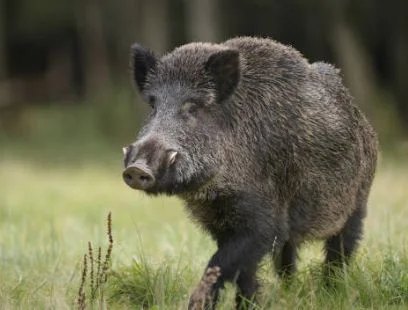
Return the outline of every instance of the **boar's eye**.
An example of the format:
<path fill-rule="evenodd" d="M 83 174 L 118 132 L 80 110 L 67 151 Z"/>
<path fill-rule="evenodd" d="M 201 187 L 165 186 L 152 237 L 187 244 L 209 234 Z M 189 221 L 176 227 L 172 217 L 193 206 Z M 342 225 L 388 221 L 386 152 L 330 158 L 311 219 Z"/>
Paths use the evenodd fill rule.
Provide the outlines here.
<path fill-rule="evenodd" d="M 181 107 L 181 111 L 184 113 L 194 114 L 197 110 L 199 105 L 191 101 L 187 101 L 183 103 Z"/>
<path fill-rule="evenodd" d="M 153 109 L 155 108 L 156 102 L 156 98 L 153 96 L 149 96 L 147 102 L 149 106 Z"/>

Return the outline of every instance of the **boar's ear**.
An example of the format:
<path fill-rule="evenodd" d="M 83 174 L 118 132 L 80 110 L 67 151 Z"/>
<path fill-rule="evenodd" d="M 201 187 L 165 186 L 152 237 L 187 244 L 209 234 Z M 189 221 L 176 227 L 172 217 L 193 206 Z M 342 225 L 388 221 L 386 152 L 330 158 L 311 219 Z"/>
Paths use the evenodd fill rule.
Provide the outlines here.
<path fill-rule="evenodd" d="M 134 80 L 141 93 L 144 89 L 145 84 L 146 80 L 146 77 L 149 71 L 156 69 L 157 59 L 153 52 L 146 48 L 136 43 L 131 46 L 131 68 Z"/>
<path fill-rule="evenodd" d="M 232 93 L 238 84 L 240 75 L 240 71 L 239 52 L 235 50 L 224 50 L 216 53 L 210 56 L 205 65 L 205 68 L 209 73 L 215 84 L 217 96 L 218 101 L 221 102 L 229 97 Z"/>

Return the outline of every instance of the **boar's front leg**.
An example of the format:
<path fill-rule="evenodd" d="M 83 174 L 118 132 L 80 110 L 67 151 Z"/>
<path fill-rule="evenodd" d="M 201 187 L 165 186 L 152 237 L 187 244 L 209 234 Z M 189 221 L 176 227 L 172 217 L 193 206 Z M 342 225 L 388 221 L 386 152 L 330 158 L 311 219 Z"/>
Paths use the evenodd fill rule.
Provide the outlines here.
<path fill-rule="evenodd" d="M 215 307 L 219 294 L 219 290 L 223 288 L 226 281 L 237 283 L 238 288 L 237 297 L 237 308 L 244 306 L 245 300 L 251 300 L 254 296 L 257 287 L 256 272 L 258 265 L 263 256 L 267 253 L 268 247 L 260 240 L 260 236 L 248 235 L 236 235 L 220 245 L 218 250 L 209 261 L 208 268 L 215 267 L 219 267 L 221 275 L 218 277 L 217 281 L 213 286 L 210 294 L 212 306 Z"/>
<path fill-rule="evenodd" d="M 265 254 L 271 249 L 276 236 L 277 228 L 273 223 L 277 221 L 272 221 L 273 217 L 267 216 L 263 211 L 260 218 L 255 218 L 253 213 L 235 229 L 217 239 L 218 247 L 217 251 L 210 260 L 203 278 L 204 282 L 207 273 L 212 270 L 219 270 L 219 274 L 213 284 L 208 290 L 207 298 L 203 301 L 205 309 L 215 309 L 216 304 L 219 296 L 219 291 L 223 288 L 226 281 L 237 283 L 238 288 L 236 300 L 236 305 L 237 309 L 248 309 L 255 295 L 257 287 L 256 271 L 259 263 Z M 196 291 L 190 300 L 190 309 L 194 309 L 192 300 L 197 296 Z M 252 210 L 257 209 L 252 206 Z"/>
<path fill-rule="evenodd" d="M 203 304 L 205 309 L 214 309 L 218 300 L 220 289 L 224 288 L 224 283 L 227 281 L 236 283 L 238 287 L 237 298 L 237 309 L 244 308 L 246 310 L 245 301 L 253 298 L 257 287 L 256 272 L 258 264 L 262 257 L 267 253 L 268 249 L 259 239 L 252 235 L 236 235 L 225 242 L 219 244 L 219 249 L 212 257 L 209 262 L 201 282 L 197 289 L 190 298 L 190 304 L 189 309 L 202 309 Z"/>

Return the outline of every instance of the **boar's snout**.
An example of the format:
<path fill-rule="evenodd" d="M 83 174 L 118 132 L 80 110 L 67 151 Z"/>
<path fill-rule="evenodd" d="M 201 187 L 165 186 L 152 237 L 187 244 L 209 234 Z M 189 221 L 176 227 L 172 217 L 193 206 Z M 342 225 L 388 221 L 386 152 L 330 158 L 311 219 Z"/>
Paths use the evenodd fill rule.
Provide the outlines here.
<path fill-rule="evenodd" d="M 127 185 L 134 189 L 144 190 L 148 189 L 154 185 L 155 179 L 150 169 L 141 163 L 135 162 L 137 163 L 132 164 L 125 169 L 123 173 L 123 179 Z"/>
<path fill-rule="evenodd" d="M 124 158 L 125 169 L 123 172 L 123 179 L 127 185 L 134 189 L 146 191 L 157 190 L 156 186 L 163 185 L 164 179 L 171 183 L 171 176 L 174 171 L 176 162 L 180 160 L 181 157 L 178 151 L 173 147 L 159 138 L 154 138 L 144 139 L 128 146 L 124 150 L 125 160 Z"/>

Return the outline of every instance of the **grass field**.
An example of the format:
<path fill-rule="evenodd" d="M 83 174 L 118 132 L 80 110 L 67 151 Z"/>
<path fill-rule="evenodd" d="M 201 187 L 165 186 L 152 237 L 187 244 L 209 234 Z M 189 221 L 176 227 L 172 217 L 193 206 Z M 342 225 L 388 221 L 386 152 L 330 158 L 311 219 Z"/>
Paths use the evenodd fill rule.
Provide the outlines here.
<path fill-rule="evenodd" d="M 29 146 L 2 148 L 0 160 L 0 309 L 74 309 L 81 277 L 82 259 L 91 240 L 94 248 L 107 246 L 106 219 L 108 212 L 112 211 L 114 244 L 112 254 L 112 270 L 105 285 L 100 290 L 101 295 L 92 302 L 88 296 L 89 309 L 185 309 L 189 294 L 199 280 L 206 262 L 215 249 L 213 242 L 192 224 L 185 215 L 180 201 L 164 197 L 153 199 L 129 189 L 121 180 L 122 158 L 119 147 L 117 154 L 110 153 L 95 160 L 90 156 L 77 157 L 70 155 L 71 160 L 58 160 L 52 157 L 59 152 L 48 149 L 46 159 L 36 156 L 27 156 Z M 408 309 L 408 165 L 382 159 L 373 188 L 365 228 L 365 238 L 352 265 L 346 271 L 345 276 L 333 280 L 338 284 L 329 290 L 324 286 L 321 277 L 322 246 L 319 242 L 307 245 L 301 250 L 299 272 L 288 285 L 283 285 L 276 278 L 267 257 L 263 263 L 260 274 L 263 285 L 259 309 Z M 230 309 L 234 298 L 233 286 L 229 286 L 222 297 L 221 309 Z M 92 146 L 87 150 L 92 153 Z"/>

